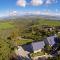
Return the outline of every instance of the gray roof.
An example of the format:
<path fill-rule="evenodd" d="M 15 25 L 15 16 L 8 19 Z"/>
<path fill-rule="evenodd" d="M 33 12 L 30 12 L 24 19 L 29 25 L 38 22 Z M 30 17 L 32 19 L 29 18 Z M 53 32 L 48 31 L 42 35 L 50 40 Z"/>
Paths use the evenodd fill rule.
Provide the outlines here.
<path fill-rule="evenodd" d="M 51 37 L 47 37 L 48 44 L 52 46 L 55 44 L 55 39 L 54 41 L 55 37 L 56 36 L 49 36 Z"/>
<path fill-rule="evenodd" d="M 44 48 L 45 44 L 44 41 L 39 41 L 41 42 L 36 42 L 32 43 L 33 51 L 34 51 Z"/>

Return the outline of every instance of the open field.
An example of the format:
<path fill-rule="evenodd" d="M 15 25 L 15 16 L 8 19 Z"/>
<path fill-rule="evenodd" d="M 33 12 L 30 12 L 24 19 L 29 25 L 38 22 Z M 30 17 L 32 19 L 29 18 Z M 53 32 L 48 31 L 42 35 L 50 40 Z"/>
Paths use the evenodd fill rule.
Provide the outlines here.
<path fill-rule="evenodd" d="M 17 28 L 18 27 L 21 29 L 23 27 L 24 30 L 24 27 L 23 26 L 29 24 L 29 22 L 30 24 L 32 20 L 33 20 L 34 23 L 34 21 L 33 19 L 30 20 L 31 19 L 27 20 L 26 19 L 24 20 L 20 19 L 22 20 L 18 19 L 17 20 L 13 20 L 6 22 L 8 21 L 3 22 L 5 21 L 1 22 L 0 23 L 0 30 L 5 29 L 14 28 L 16 24 Z M 56 20 L 48 20 L 44 19 L 46 20 L 42 19 L 37 19 L 39 20 L 36 19 L 35 21 L 37 22 L 39 23 L 37 25 L 41 26 L 42 25 L 56 26 L 60 26 L 60 21 Z M 14 24 L 15 24 L 15 25 L 14 25 Z"/>
<path fill-rule="evenodd" d="M 0 23 L 0 30 L 5 29 L 13 28 L 14 26 L 14 25 L 8 22 L 4 22 Z"/>
<path fill-rule="evenodd" d="M 31 39 L 28 39 L 24 40 L 18 40 L 14 41 L 18 44 L 16 45 L 23 45 L 29 43 L 33 42 L 32 41 Z"/>
<path fill-rule="evenodd" d="M 60 26 L 60 21 L 54 20 L 39 20 L 38 23 L 39 21 L 39 25 L 44 25 L 55 26 Z"/>

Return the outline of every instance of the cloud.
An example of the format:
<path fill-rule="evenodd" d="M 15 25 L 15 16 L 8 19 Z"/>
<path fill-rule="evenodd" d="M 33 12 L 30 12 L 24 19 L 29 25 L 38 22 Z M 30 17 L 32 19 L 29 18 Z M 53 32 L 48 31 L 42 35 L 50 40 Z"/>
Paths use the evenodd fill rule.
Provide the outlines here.
<path fill-rule="evenodd" d="M 52 16 L 60 16 L 60 12 L 56 12 L 48 11 L 41 11 L 41 15 L 45 15 Z"/>
<path fill-rule="evenodd" d="M 54 16 L 60 16 L 60 12 L 54 12 L 45 10 L 47 11 L 42 11 L 38 10 L 36 11 L 20 11 L 19 13 L 20 17 L 22 14 L 22 16 L 27 15 L 43 15 Z"/>
<path fill-rule="evenodd" d="M 15 3 L 19 6 L 24 7 L 26 6 L 26 1 L 24 0 L 17 0 L 17 3 Z"/>
<path fill-rule="evenodd" d="M 14 16 L 18 15 L 18 12 L 16 11 L 9 11 L 9 16 Z"/>
<path fill-rule="evenodd" d="M 25 14 L 28 15 L 40 15 L 40 11 L 26 11 Z"/>
<path fill-rule="evenodd" d="M 42 0 L 32 0 L 31 3 L 32 5 L 37 6 L 42 5 L 44 1 Z"/>
<path fill-rule="evenodd" d="M 46 10 L 42 11 L 38 10 L 32 11 L 18 11 L 14 10 L 12 11 L 1 13 L 0 12 L 0 17 L 11 16 L 18 16 L 31 15 L 42 15 L 55 16 L 60 16 L 60 12 L 56 11 L 58 12 L 53 12 L 48 10 L 48 11 Z"/>
<path fill-rule="evenodd" d="M 18 11 L 14 10 L 7 10 L 9 11 L 1 12 L 0 13 L 0 17 L 5 17 L 14 16 L 18 16 L 20 13 Z"/>
<path fill-rule="evenodd" d="M 43 5 L 47 5 L 59 2 L 56 0 L 32 0 L 29 2 L 26 1 L 28 0 L 17 0 L 16 4 L 19 6 L 24 7 L 27 5 L 30 6 L 38 6 Z"/>
<path fill-rule="evenodd" d="M 57 0 L 46 0 L 45 4 L 48 4 L 57 3 Z"/>
<path fill-rule="evenodd" d="M 47 0 L 46 3 L 47 4 L 51 4 L 52 3 L 51 0 Z"/>
<path fill-rule="evenodd" d="M 32 0 L 31 3 L 31 5 L 36 6 L 45 5 L 54 4 L 52 3 L 57 3 L 59 1 L 55 0 Z"/>
<path fill-rule="evenodd" d="M 40 13 L 40 11 L 19 11 L 20 12 L 16 15 L 24 16 L 22 15 L 39 15 Z"/>
<path fill-rule="evenodd" d="M 19 6 L 24 7 L 27 5 L 37 6 L 42 5 L 44 1 L 42 0 L 31 0 L 29 3 L 25 0 L 17 0 L 16 4 Z"/>

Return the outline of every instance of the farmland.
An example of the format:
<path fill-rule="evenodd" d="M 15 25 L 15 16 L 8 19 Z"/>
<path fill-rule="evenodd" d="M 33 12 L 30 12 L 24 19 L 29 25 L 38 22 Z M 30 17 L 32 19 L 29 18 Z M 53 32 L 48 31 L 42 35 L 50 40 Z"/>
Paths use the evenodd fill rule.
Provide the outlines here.
<path fill-rule="evenodd" d="M 26 26 L 29 22 L 31 22 L 32 20 L 30 21 L 30 19 L 25 21 L 24 20 L 19 20 L 19 19 L 14 21 L 9 21 L 7 22 L 7 21 L 6 22 L 0 22 L 0 30 L 3 30 L 4 29 L 14 28 L 15 27 L 15 25 L 17 26 L 20 26 L 22 28 L 23 25 L 25 24 Z M 36 24 L 41 26 L 41 25 L 49 25 L 49 26 L 60 26 L 60 21 L 57 21 L 57 20 L 44 20 L 44 19 L 38 19 L 38 20 L 33 21 L 33 24 L 35 22 L 37 23 L 38 22 L 38 24 Z M 14 25 L 14 24 L 16 24 Z"/>
<path fill-rule="evenodd" d="M 54 20 L 42 20 L 44 19 L 38 21 L 39 23 L 39 25 L 44 25 L 55 26 L 60 26 L 60 21 Z"/>

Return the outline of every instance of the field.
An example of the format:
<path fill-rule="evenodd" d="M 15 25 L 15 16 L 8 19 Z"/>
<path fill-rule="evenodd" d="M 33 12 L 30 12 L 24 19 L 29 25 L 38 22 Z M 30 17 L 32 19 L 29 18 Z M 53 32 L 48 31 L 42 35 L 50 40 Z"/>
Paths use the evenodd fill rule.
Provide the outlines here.
<path fill-rule="evenodd" d="M 38 24 L 37 25 L 49 25 L 49 26 L 60 26 L 60 21 L 57 21 L 57 20 L 44 20 L 44 19 L 39 19 L 39 20 L 36 20 L 36 22 L 38 22 Z M 16 26 L 11 22 L 10 21 L 8 22 L 6 21 L 6 22 L 0 22 L 0 30 L 3 30 L 4 29 L 14 28 Z M 16 24 L 17 23 L 17 26 L 20 26 L 22 28 L 21 26 L 23 26 L 24 24 L 27 25 L 28 22 L 31 20 L 27 21 L 24 23 L 24 21 L 22 20 L 20 21 L 18 20 L 18 24 L 16 19 L 16 22 L 13 21 Z M 22 23 L 21 23 L 22 22 Z M 19 24 L 19 25 L 18 25 Z"/>
<path fill-rule="evenodd" d="M 5 29 L 13 28 L 15 26 L 9 22 L 1 22 L 0 25 L 0 30 Z"/>
<path fill-rule="evenodd" d="M 39 25 L 44 25 L 55 26 L 60 26 L 60 21 L 54 20 L 39 20 Z"/>

